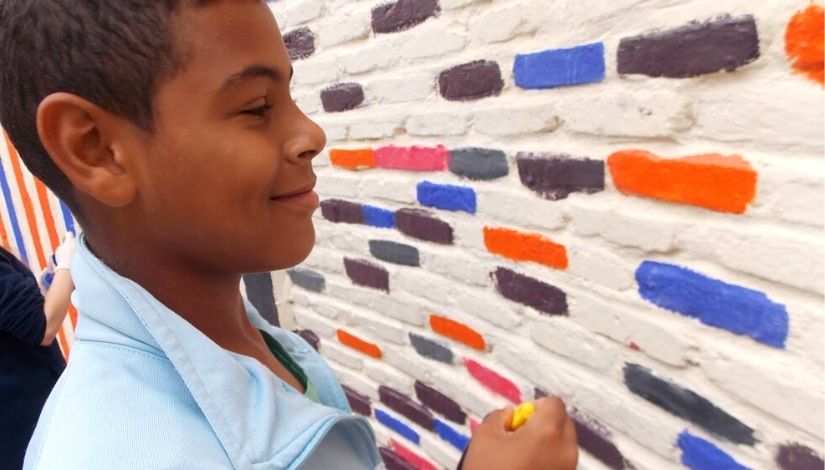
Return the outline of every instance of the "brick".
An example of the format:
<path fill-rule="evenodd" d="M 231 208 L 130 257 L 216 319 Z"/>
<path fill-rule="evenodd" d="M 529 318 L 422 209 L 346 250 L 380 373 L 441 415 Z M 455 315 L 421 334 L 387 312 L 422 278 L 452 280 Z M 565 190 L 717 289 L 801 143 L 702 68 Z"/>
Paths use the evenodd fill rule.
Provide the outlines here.
<path fill-rule="evenodd" d="M 378 395 L 377 391 L 378 385 L 364 376 L 360 371 L 355 371 L 346 367 L 330 361 L 329 365 L 341 383 L 357 391 L 361 394 L 368 397 L 374 401 L 378 401 Z"/>
<path fill-rule="evenodd" d="M 368 12 L 362 8 L 345 8 L 336 8 L 335 14 L 325 15 L 325 21 L 321 22 L 316 28 L 319 45 L 324 49 L 343 44 L 359 39 L 367 38 L 371 32 L 370 18 Z"/>
<path fill-rule="evenodd" d="M 570 414 L 575 427 L 579 447 L 583 449 L 603 463 L 609 468 L 613 470 L 619 470 L 634 468 L 625 458 L 614 442 L 611 441 L 609 433 L 598 423 L 592 421 L 575 412 Z M 539 394 L 537 389 L 536 398 L 540 398 Z"/>
<path fill-rule="evenodd" d="M 682 452 L 681 463 L 691 470 L 715 470 L 719 469 L 734 470 L 748 470 L 750 469 L 735 461 L 732 457 L 710 442 L 701 438 L 692 435 L 685 430 L 678 438 L 678 445 Z"/>
<path fill-rule="evenodd" d="M 567 296 L 563 291 L 551 285 L 505 268 L 500 267 L 492 273 L 497 289 L 505 298 L 531 307 L 544 314 L 551 315 L 568 315 Z"/>
<path fill-rule="evenodd" d="M 390 319 L 385 319 L 383 316 L 377 315 L 370 311 L 359 310 L 354 307 L 349 308 L 353 313 L 352 318 L 347 320 L 350 325 L 361 329 L 376 338 L 396 344 L 406 346 L 407 342 L 407 333 L 406 328 Z"/>
<path fill-rule="evenodd" d="M 366 225 L 379 228 L 395 228 L 395 213 L 389 210 L 369 205 L 364 205 L 362 208 L 363 223 Z"/>
<path fill-rule="evenodd" d="M 408 449 L 393 439 L 391 442 L 392 446 L 396 453 L 409 462 L 418 470 L 437 470 L 437 467 L 428 460 L 413 452 Z"/>
<path fill-rule="evenodd" d="M 380 409 L 376 408 L 374 411 L 375 413 L 375 417 L 377 421 L 408 440 L 416 444 L 420 443 L 420 435 L 411 427 L 399 419 Z"/>
<path fill-rule="evenodd" d="M 441 146 L 433 147 L 422 147 L 418 146 L 404 147 L 398 147 L 390 145 L 376 149 L 376 161 L 378 167 L 388 169 L 397 169 L 417 171 L 442 171 L 446 170 L 448 153 L 445 147 Z"/>
<path fill-rule="evenodd" d="M 639 74 L 654 77 L 684 78 L 722 71 L 731 72 L 758 59 L 760 55 L 757 28 L 753 16 L 748 15 L 737 18 L 723 17 L 705 22 L 695 22 L 681 27 L 633 37 L 624 38 L 620 41 L 617 54 L 618 74 Z"/>
<path fill-rule="evenodd" d="M 550 133 L 559 127 L 561 122 L 557 112 L 545 105 L 538 106 L 534 105 L 523 106 L 505 107 L 499 106 L 494 108 L 478 111 L 474 115 L 474 128 L 479 132 L 489 136 L 502 137 L 538 133 Z"/>
<path fill-rule="evenodd" d="M 319 352 L 325 359 L 339 364 L 352 371 L 362 371 L 364 362 L 363 357 L 350 349 L 341 346 L 331 341 L 326 341 L 319 345 Z"/>
<path fill-rule="evenodd" d="M 624 369 L 625 384 L 634 393 L 674 415 L 689 421 L 703 428 L 712 434 L 738 444 L 753 446 L 757 443 L 753 430 L 734 417 L 725 412 L 703 397 L 672 382 L 659 377 L 650 370 L 638 365 L 627 363 Z"/>
<path fill-rule="evenodd" d="M 411 400 L 404 394 L 382 384 L 379 388 L 380 401 L 394 411 L 400 414 L 425 429 L 432 431 L 434 430 L 434 419 L 431 413 L 423 406 Z"/>
<path fill-rule="evenodd" d="M 416 395 L 421 402 L 430 409 L 442 415 L 447 419 L 460 425 L 464 425 L 466 421 L 467 416 L 459 404 L 442 393 L 430 387 L 419 381 L 415 381 L 415 388 Z"/>
<path fill-rule="evenodd" d="M 362 395 L 348 387 L 344 386 L 343 387 L 346 397 L 353 411 L 360 414 L 368 417 L 372 415 L 372 409 L 369 397 Z"/>
<path fill-rule="evenodd" d="M 417 196 L 419 203 L 425 206 L 444 210 L 455 211 L 463 211 L 472 214 L 476 213 L 477 204 L 475 191 L 471 188 L 467 187 L 445 184 L 438 184 L 427 181 L 422 181 L 417 186 Z"/>
<path fill-rule="evenodd" d="M 473 180 L 485 181 L 492 180 L 504 177 L 509 174 L 509 167 L 507 161 L 506 154 L 499 150 L 472 147 L 466 148 L 454 149 L 449 152 L 449 170 L 456 175 Z"/>
<path fill-rule="evenodd" d="M 820 470 L 825 467 L 822 457 L 818 456 L 813 450 L 799 444 L 788 444 L 780 446 L 776 458 L 776 462 L 782 470 Z"/>
<path fill-rule="evenodd" d="M 711 278 L 679 266 L 649 261 L 645 261 L 641 264 L 636 273 L 640 296 L 644 299 L 660 307 L 698 320 L 707 325 L 723 329 L 738 335 L 744 335 L 762 343 L 783 349 L 788 335 L 789 319 L 785 306 L 771 301 L 764 293 Z"/>
<path fill-rule="evenodd" d="M 427 99 L 433 92 L 435 80 L 432 74 L 415 73 L 413 74 L 406 73 L 402 76 L 394 77 L 382 77 L 366 84 L 367 94 L 374 100 L 380 103 L 392 104 L 419 101 Z"/>
<path fill-rule="evenodd" d="M 592 369 L 608 374 L 613 373 L 617 368 L 619 358 L 624 354 L 623 347 L 581 326 L 571 322 L 569 318 L 561 317 L 553 317 L 546 320 L 532 322 L 529 329 L 529 337 L 537 344 L 547 350 Z"/>
<path fill-rule="evenodd" d="M 676 238 L 680 233 L 683 226 L 679 221 L 654 213 L 646 214 L 634 209 L 621 207 L 617 209 L 612 207 L 596 208 L 590 208 L 578 205 L 574 207 L 569 207 L 567 213 L 576 232 L 586 236 L 598 236 L 622 246 L 629 246 L 639 248 L 644 251 L 650 253 L 656 252 L 667 253 L 674 249 Z"/>
<path fill-rule="evenodd" d="M 311 60 L 294 62 L 294 72 L 293 85 L 298 86 L 316 85 L 324 83 L 333 83 L 337 81 L 340 75 L 340 71 L 336 62 L 330 59 L 322 59 L 314 58 Z"/>
<path fill-rule="evenodd" d="M 825 62 L 823 58 L 823 45 L 825 41 L 825 35 L 823 31 L 825 24 L 825 10 L 821 5 L 811 4 L 808 7 L 795 13 L 788 24 L 785 34 L 785 49 L 793 71 L 821 85 L 825 84 Z"/>
<path fill-rule="evenodd" d="M 608 158 L 608 165 L 615 185 L 622 193 L 701 207 L 715 211 L 741 214 L 745 212 L 749 203 L 753 201 L 756 195 L 757 174 L 746 160 L 737 155 L 727 156 L 712 154 L 692 156 L 675 159 L 662 159 L 649 152 L 637 150 L 615 152 Z"/>
<path fill-rule="evenodd" d="M 336 333 L 336 327 L 328 320 L 318 315 L 314 312 L 301 308 L 294 308 L 293 312 L 297 325 L 301 328 L 309 329 L 316 333 L 320 336 L 325 338 L 334 336 Z"/>
<path fill-rule="evenodd" d="M 577 192 L 591 194 L 603 191 L 605 184 L 605 174 L 604 163 L 598 160 L 573 158 L 567 155 L 553 154 L 519 153 L 516 158 L 520 179 L 525 186 L 549 200 L 558 200 L 567 198 L 571 194 Z"/>
<path fill-rule="evenodd" d="M 297 334 L 302 338 L 311 346 L 318 352 L 320 342 L 320 338 L 312 330 L 306 329 L 297 330 Z"/>
<path fill-rule="evenodd" d="M 381 349 L 376 345 L 355 336 L 340 329 L 337 332 L 337 337 L 340 343 L 345 345 L 375 359 L 381 359 L 383 355 Z"/>
<path fill-rule="evenodd" d="M 404 266 L 420 267 L 420 258 L 418 250 L 412 246 L 395 242 L 383 240 L 370 240 L 369 245 L 370 253 L 380 260 Z"/>
<path fill-rule="evenodd" d="M 520 404 L 522 401 L 522 393 L 518 386 L 508 379 L 494 371 L 469 358 L 465 358 L 464 361 L 465 366 L 470 374 L 485 387 L 515 404 Z"/>
<path fill-rule="evenodd" d="M 452 67 L 440 73 L 438 78 L 439 90 L 442 97 L 450 101 L 470 101 L 493 96 L 498 96 L 502 91 L 504 84 L 498 63 L 493 61 L 479 60 Z"/>
<path fill-rule="evenodd" d="M 464 113 L 450 112 L 433 112 L 429 113 L 417 113 L 409 118 L 406 123 L 406 129 L 408 134 L 412 136 L 424 136 L 428 137 L 433 136 L 443 138 L 447 136 L 463 135 L 467 132 L 469 125 L 468 117 Z"/>
<path fill-rule="evenodd" d="M 373 30 L 377 33 L 391 33 L 406 30 L 424 22 L 429 18 L 436 16 L 440 11 L 440 7 L 437 0 L 397 0 L 397 1 L 380 5 L 376 7 L 372 10 L 372 24 Z"/>
<path fill-rule="evenodd" d="M 365 366 L 365 372 L 367 376 L 384 386 L 390 387 L 403 393 L 409 395 L 413 393 L 414 379 L 405 372 L 400 370 L 390 363 L 392 354 L 388 354 L 384 356 L 385 362 L 369 361 Z"/>
<path fill-rule="evenodd" d="M 309 57 L 315 52 L 315 37 L 312 31 L 306 27 L 302 27 L 290 31 L 283 35 L 283 39 L 288 51 L 289 55 L 291 61 L 295 61 Z"/>
<path fill-rule="evenodd" d="M 391 449 L 384 447 L 380 447 L 379 452 L 387 470 L 416 470 L 416 468 L 405 460 Z"/>
<path fill-rule="evenodd" d="M 376 139 L 385 139 L 393 137 L 397 131 L 403 128 L 403 117 L 396 114 L 387 114 L 381 113 L 373 116 L 369 114 L 363 117 L 349 123 L 348 128 L 348 136 L 352 141 Z"/>
<path fill-rule="evenodd" d="M 419 59 L 441 58 L 463 50 L 467 43 L 466 34 L 455 32 L 450 28 L 446 28 L 442 22 L 428 22 L 408 33 L 396 43 L 398 47 L 393 52 L 406 61 L 411 61 Z"/>
<path fill-rule="evenodd" d="M 490 252 L 515 261 L 530 261 L 558 269 L 566 269 L 568 265 L 568 258 L 565 246 L 554 242 L 540 234 L 519 232 L 514 230 L 496 227 L 484 227 L 484 239 L 486 248 Z"/>
<path fill-rule="evenodd" d="M 485 351 L 487 347 L 486 341 L 482 335 L 472 328 L 464 324 L 445 317 L 435 315 L 431 315 L 429 319 L 432 330 L 437 333 L 444 336 L 481 351 Z"/>
<path fill-rule="evenodd" d="M 363 103 L 365 97 L 361 85 L 354 83 L 340 83 L 324 89 L 321 93 L 321 99 L 325 112 L 339 112 L 348 111 L 354 109 Z"/>
<path fill-rule="evenodd" d="M 468 447 L 470 439 L 469 437 L 459 432 L 443 421 L 436 419 L 434 425 L 436 434 L 443 440 L 450 444 L 461 452 L 464 452 Z"/>
<path fill-rule="evenodd" d="M 451 445 L 433 434 L 422 434 L 420 447 L 422 452 L 440 468 L 449 469 L 457 468 L 459 462 L 461 457 L 461 453 Z"/>
<path fill-rule="evenodd" d="M 248 300 L 251 302 L 261 316 L 269 323 L 276 326 L 280 326 L 278 315 L 278 311 L 274 295 L 274 289 L 271 274 L 268 272 L 262 273 L 244 274 L 243 279 Z"/>
<path fill-rule="evenodd" d="M 561 49 L 553 49 L 531 54 L 517 54 L 515 60 L 513 69 L 516 85 L 526 89 L 543 89 L 582 84 L 602 82 L 605 77 L 604 45 L 602 42 Z"/>
<path fill-rule="evenodd" d="M 426 211 L 417 209 L 401 209 L 396 212 L 395 219 L 398 230 L 408 236 L 422 240 L 444 245 L 452 245 L 454 240 L 453 228 L 447 223 L 435 217 L 430 213 Z"/>
<path fill-rule="evenodd" d="M 389 274 L 385 268 L 365 260 L 360 260 L 345 258 L 344 263 L 347 276 L 351 279 L 354 284 L 384 291 L 388 293 L 390 289 L 389 282 Z"/>
<path fill-rule="evenodd" d="M 326 219 L 332 222 L 339 223 L 362 224 L 363 220 L 362 206 L 359 204 L 337 199 L 329 199 L 321 202 L 320 206 L 322 215 Z"/>
<path fill-rule="evenodd" d="M 375 154 L 372 149 L 353 149 L 349 150 L 341 149 L 331 149 L 329 152 L 330 160 L 333 166 L 353 170 L 371 169 L 376 167 Z"/>
<path fill-rule="evenodd" d="M 447 347 L 437 342 L 413 333 L 409 333 L 409 338 L 412 345 L 418 354 L 424 357 L 438 361 L 447 364 L 452 364 L 454 357 L 453 352 Z"/>

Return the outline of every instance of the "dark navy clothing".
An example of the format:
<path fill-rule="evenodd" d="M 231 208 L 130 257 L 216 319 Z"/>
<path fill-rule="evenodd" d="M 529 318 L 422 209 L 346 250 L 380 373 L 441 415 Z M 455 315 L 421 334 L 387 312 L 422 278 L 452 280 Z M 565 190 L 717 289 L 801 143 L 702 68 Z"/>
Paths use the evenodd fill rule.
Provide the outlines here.
<path fill-rule="evenodd" d="M 46 348 L 40 346 L 46 327 L 44 300 L 34 276 L 27 267 L 6 250 L 0 247 L 0 467 L 4 469 L 22 468 L 25 452 L 46 399 L 66 365 L 56 341 Z"/>

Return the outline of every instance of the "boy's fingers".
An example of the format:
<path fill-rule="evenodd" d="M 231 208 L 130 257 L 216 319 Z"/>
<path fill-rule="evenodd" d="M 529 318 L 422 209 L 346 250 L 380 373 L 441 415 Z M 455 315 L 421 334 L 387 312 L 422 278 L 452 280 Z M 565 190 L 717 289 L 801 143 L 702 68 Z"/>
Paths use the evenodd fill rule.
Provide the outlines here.
<path fill-rule="evenodd" d="M 482 425 L 486 427 L 490 426 L 497 431 L 504 431 L 508 430 L 512 421 L 514 410 L 512 407 L 508 407 L 494 411 L 487 415 L 482 422 Z"/>
<path fill-rule="evenodd" d="M 565 405 L 563 401 L 556 397 L 548 397 L 535 401 L 536 410 L 535 417 L 540 418 L 532 421 L 543 421 L 545 426 L 548 421 L 557 429 L 562 430 L 569 418 L 567 414 Z M 527 424 L 529 424 L 531 420 L 528 420 Z"/>

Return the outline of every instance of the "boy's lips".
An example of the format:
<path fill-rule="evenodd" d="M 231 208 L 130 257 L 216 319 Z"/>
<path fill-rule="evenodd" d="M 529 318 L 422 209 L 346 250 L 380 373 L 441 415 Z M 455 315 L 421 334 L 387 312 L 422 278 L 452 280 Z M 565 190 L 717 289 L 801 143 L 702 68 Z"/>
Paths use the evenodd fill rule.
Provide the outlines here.
<path fill-rule="evenodd" d="M 312 185 L 292 192 L 270 198 L 273 201 L 282 202 L 303 207 L 313 211 L 318 208 L 320 201 L 318 194 L 314 190 L 314 185 Z"/>

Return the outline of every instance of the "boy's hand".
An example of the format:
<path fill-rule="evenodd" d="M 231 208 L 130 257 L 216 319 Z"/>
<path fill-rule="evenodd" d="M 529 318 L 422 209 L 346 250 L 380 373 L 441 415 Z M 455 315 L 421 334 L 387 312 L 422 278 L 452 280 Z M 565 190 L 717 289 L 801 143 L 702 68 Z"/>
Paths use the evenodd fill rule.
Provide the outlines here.
<path fill-rule="evenodd" d="M 474 433 L 463 464 L 463 470 L 496 470 L 500 469 L 517 470 L 575 470 L 578 458 L 577 442 L 574 424 L 567 414 L 564 403 L 560 399 L 552 397 L 537 400 L 535 412 L 522 427 L 512 432 L 507 430 L 513 415 L 513 408 L 496 411 L 487 416 Z"/>

